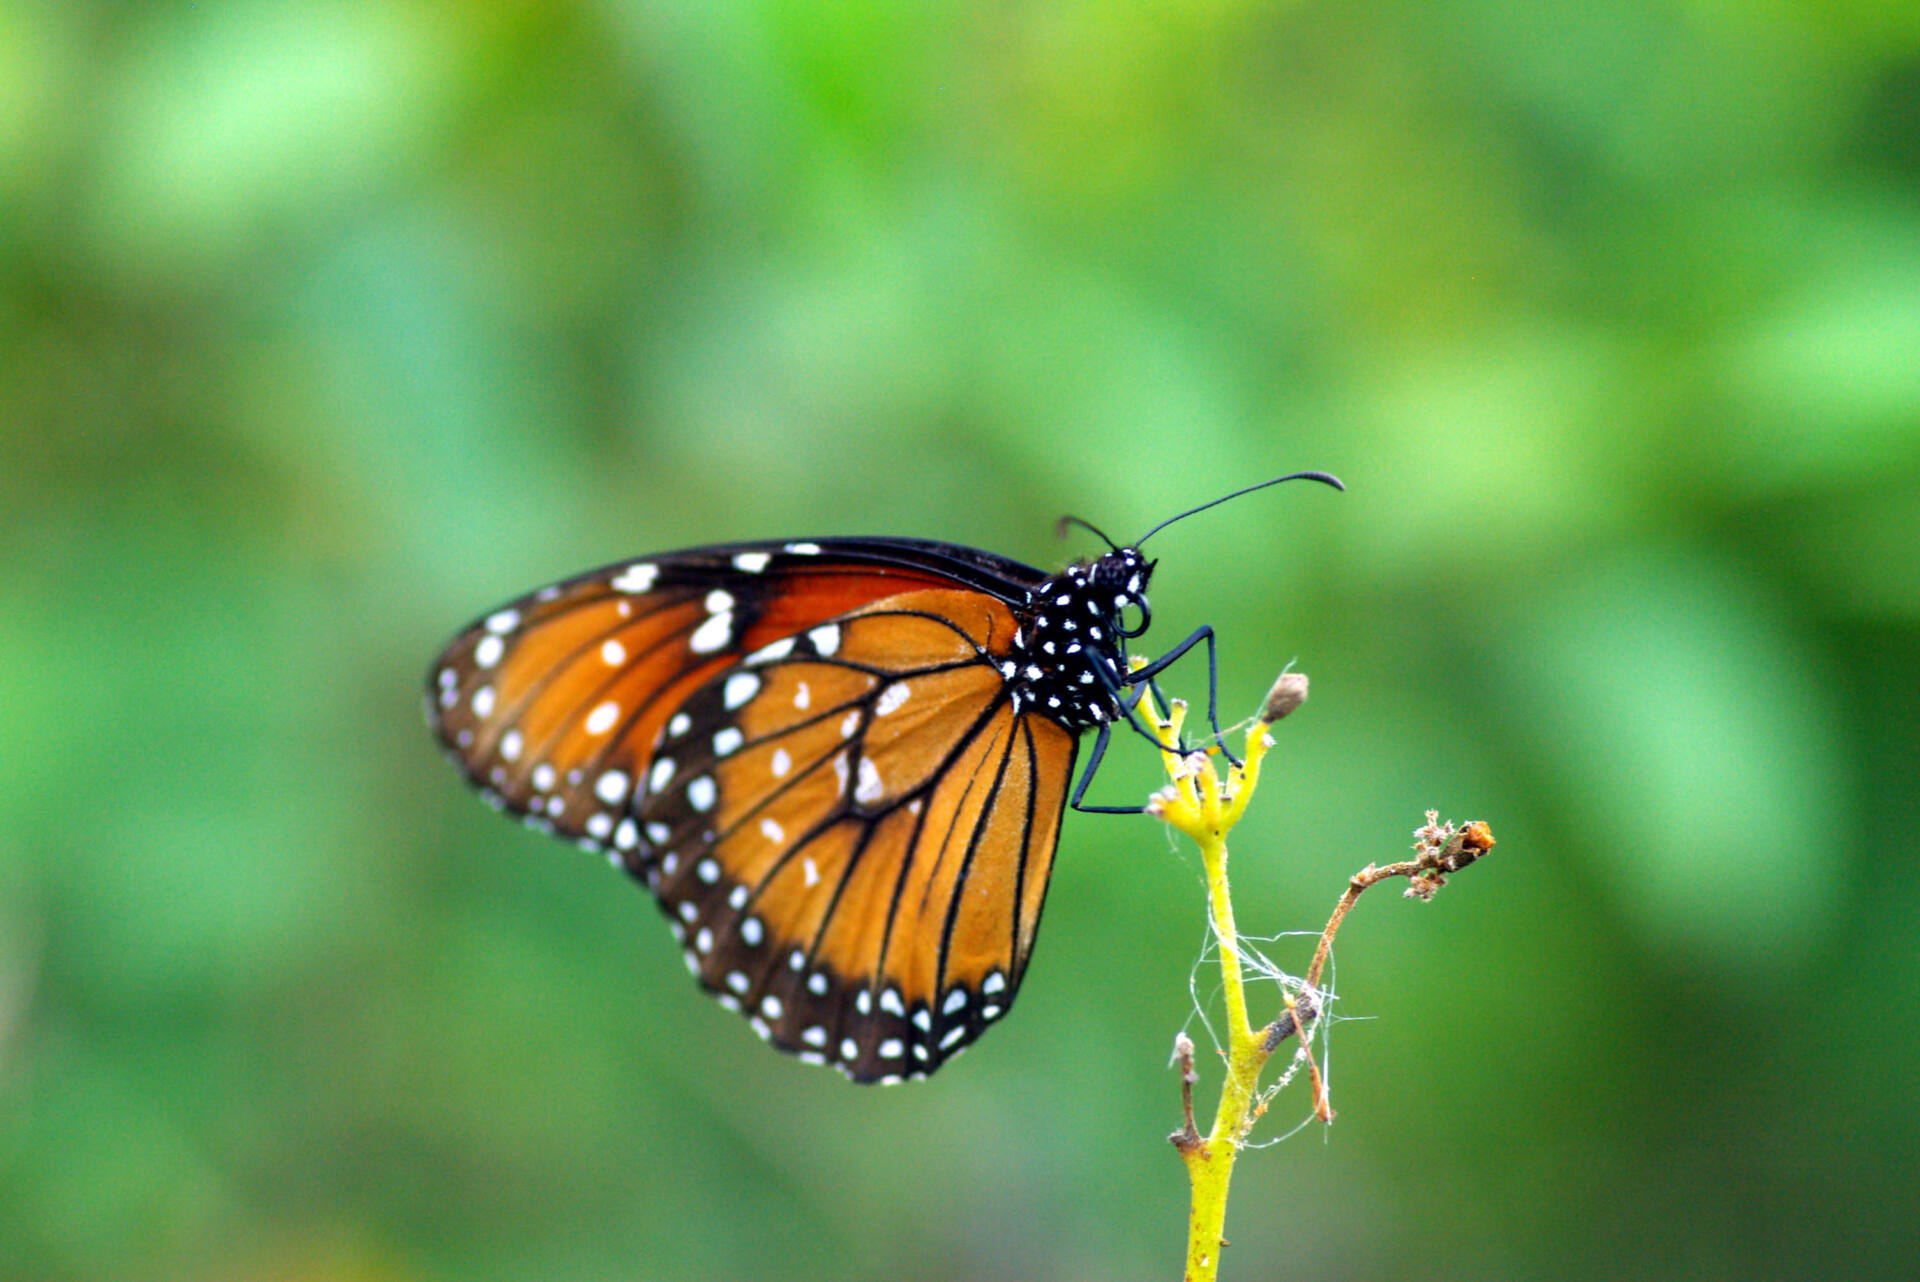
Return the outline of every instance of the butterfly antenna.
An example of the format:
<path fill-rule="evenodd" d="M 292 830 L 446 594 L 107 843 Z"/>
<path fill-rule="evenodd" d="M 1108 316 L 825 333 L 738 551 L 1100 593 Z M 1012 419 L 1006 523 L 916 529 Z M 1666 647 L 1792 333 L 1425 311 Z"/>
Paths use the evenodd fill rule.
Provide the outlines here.
<path fill-rule="evenodd" d="M 1088 530 L 1107 543 L 1110 549 L 1118 551 L 1118 546 L 1102 530 L 1083 519 L 1069 514 L 1060 518 L 1056 526 L 1056 537 L 1064 538 L 1069 527 L 1077 525 Z"/>
<path fill-rule="evenodd" d="M 1344 486 L 1338 478 L 1330 474 L 1316 471 L 1303 471 L 1276 478 L 1240 489 L 1182 512 L 1161 522 L 1136 541 L 1133 546 L 1138 547 L 1154 534 L 1180 520 L 1224 503 L 1232 499 L 1288 481 L 1302 479 L 1317 481 L 1344 492 Z"/>

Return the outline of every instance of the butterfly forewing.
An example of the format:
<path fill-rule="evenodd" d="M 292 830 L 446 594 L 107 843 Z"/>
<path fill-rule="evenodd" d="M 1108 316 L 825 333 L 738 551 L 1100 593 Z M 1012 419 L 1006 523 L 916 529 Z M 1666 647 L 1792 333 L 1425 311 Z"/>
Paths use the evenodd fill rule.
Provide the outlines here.
<path fill-rule="evenodd" d="M 630 790 L 651 766 L 652 749 L 674 712 L 695 690 L 751 652 L 888 595 L 937 583 L 930 572 L 915 565 L 832 561 L 809 543 L 750 545 L 690 551 L 611 566 L 532 594 L 495 611 L 460 634 L 435 666 L 428 697 L 429 718 L 468 776 L 507 809 L 564 835 L 603 842 L 617 829 Z"/>

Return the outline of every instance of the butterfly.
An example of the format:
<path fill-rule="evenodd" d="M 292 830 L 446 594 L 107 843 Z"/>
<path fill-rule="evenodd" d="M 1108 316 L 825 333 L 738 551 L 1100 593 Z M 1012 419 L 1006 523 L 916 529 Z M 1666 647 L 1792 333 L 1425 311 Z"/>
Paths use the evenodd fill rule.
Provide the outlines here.
<path fill-rule="evenodd" d="M 480 618 L 456 636 L 428 672 L 427 716 L 443 747 L 492 806 L 607 857 L 653 892 L 697 982 L 776 1047 L 864 1082 L 892 1083 L 933 1073 L 1009 1011 L 1031 957 L 1065 809 L 1132 814 L 1140 809 L 1082 804 L 1114 725 L 1132 723 L 1142 687 L 1196 644 L 1207 646 L 1212 711 L 1213 632 L 1204 626 L 1155 661 L 1134 667 L 1127 647 L 1151 622 L 1146 591 L 1155 566 L 1139 547 L 1171 519 L 1135 541 L 1051 574 L 988 551 L 914 538 L 842 537 L 712 545 L 618 562 L 537 590 Z M 1081 736 L 1097 731 L 1087 769 L 1070 790 Z M 1248 487 L 1172 519 L 1287 479 L 1338 480 L 1309 471 Z"/>

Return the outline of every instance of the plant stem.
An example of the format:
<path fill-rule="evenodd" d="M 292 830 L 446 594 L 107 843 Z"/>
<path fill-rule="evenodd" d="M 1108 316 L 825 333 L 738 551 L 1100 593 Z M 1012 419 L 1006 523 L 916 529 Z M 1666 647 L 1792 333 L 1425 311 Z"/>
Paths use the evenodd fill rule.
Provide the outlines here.
<path fill-rule="evenodd" d="M 1183 1033 L 1175 1044 L 1182 1075 L 1183 1127 L 1169 1136 L 1187 1166 L 1191 1192 L 1186 1282 L 1213 1282 L 1217 1278 L 1228 1192 L 1240 1144 L 1265 1104 L 1258 1099 L 1260 1073 L 1287 1038 L 1297 1033 L 1305 1046 L 1311 1021 L 1318 1017 L 1317 985 L 1338 929 L 1362 892 L 1381 881 L 1400 876 L 1410 879 L 1409 895 L 1428 899 L 1446 879 L 1491 849 L 1493 838 L 1485 823 L 1440 826 L 1431 811 L 1414 859 L 1382 867 L 1369 866 L 1351 878 L 1322 933 L 1299 998 L 1286 996 L 1288 1010 L 1262 1030 L 1253 1029 L 1248 1018 L 1240 951 L 1229 886 L 1227 834 L 1241 818 L 1258 782 L 1261 763 L 1270 744 L 1268 720 L 1257 720 L 1249 730 L 1244 765 L 1230 765 L 1223 780 L 1211 753 L 1181 753 L 1179 732 L 1187 707 L 1177 700 L 1161 719 L 1144 692 L 1137 711 L 1158 737 L 1170 782 L 1149 803 L 1148 810 L 1192 838 L 1199 847 L 1208 888 L 1210 920 L 1219 951 L 1228 1036 L 1225 1073 L 1212 1126 L 1205 1138 L 1197 1134 L 1192 1111 L 1193 1044 Z M 1316 1063 L 1308 1056 L 1315 1113 L 1323 1122 L 1333 1118 Z M 1269 695 L 1268 716 L 1278 719 L 1305 697 L 1304 678 L 1299 678 L 1290 704 Z"/>
<path fill-rule="evenodd" d="M 1189 1124 L 1172 1137 L 1187 1165 L 1192 1193 L 1186 1272 L 1188 1282 L 1211 1282 L 1217 1274 L 1228 1191 L 1240 1141 L 1251 1120 L 1260 1071 L 1272 1054 L 1248 1019 L 1240 952 L 1228 881 L 1226 835 L 1240 817 L 1257 778 L 1259 764 L 1269 743 L 1266 722 L 1255 723 L 1248 736 L 1245 766 L 1230 767 L 1224 784 L 1211 756 L 1177 752 L 1179 726 L 1186 708 L 1177 702 L 1164 722 L 1143 702 L 1141 709 L 1159 734 L 1171 785 L 1156 796 L 1152 810 L 1193 838 L 1199 846 L 1208 887 L 1210 918 L 1219 951 L 1228 1034 L 1227 1070 L 1210 1133 L 1202 1140 Z"/>

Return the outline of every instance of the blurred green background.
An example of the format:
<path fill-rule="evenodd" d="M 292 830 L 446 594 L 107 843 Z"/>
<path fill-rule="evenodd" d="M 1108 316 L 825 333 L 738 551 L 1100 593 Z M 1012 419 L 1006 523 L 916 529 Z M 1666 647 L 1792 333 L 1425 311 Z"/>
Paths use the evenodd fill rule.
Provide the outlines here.
<path fill-rule="evenodd" d="M 1198 862 L 1148 820 L 1071 817 L 1036 960 L 1014 1018 L 929 1084 L 865 1090 L 773 1054 L 692 988 L 652 906 L 600 861 L 496 819 L 459 784 L 420 724 L 421 674 L 455 627 L 538 583 L 628 554 L 725 539 L 859 532 L 936 536 L 1051 565 L 1090 546 L 1051 535 L 1063 511 L 1131 536 L 1179 508 L 1296 467 L 1337 471 L 1349 494 L 1290 485 L 1160 535 L 1154 642 L 1217 625 L 1225 709 L 1245 714 L 1288 660 L 1315 679 L 1235 848 L 1240 923 L 1251 934 L 1318 928 L 1350 871 L 1401 855 L 1426 807 L 1492 822 L 1500 848 L 1428 906 L 1370 895 L 1342 935 L 1330 1064 L 1339 1118 L 1244 1161 L 1229 1217 L 1228 1278 L 1910 1277 L 1920 1253 L 1920 960 L 1912 886 L 1920 780 L 1920 23 L 1911 4 L 1164 4 L 335 2 L 171 5 L 2 0 L 0 14 L 0 1234 L 6 1279 L 1150 1278 L 1178 1270 L 1185 1208 L 1169 1050 L 1204 929 Z M 1154 762 L 1122 749 L 1094 799 L 1123 804 L 1154 783 Z M 1297 1089 L 1277 1102 L 1267 1135 L 1305 1115 Z"/>

